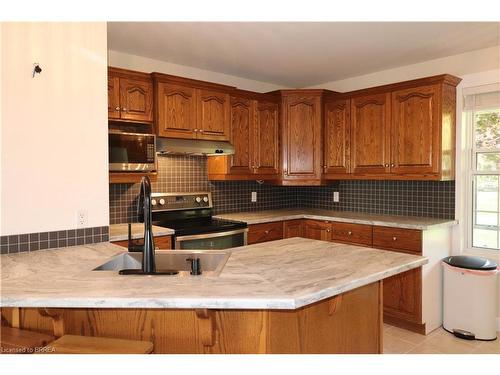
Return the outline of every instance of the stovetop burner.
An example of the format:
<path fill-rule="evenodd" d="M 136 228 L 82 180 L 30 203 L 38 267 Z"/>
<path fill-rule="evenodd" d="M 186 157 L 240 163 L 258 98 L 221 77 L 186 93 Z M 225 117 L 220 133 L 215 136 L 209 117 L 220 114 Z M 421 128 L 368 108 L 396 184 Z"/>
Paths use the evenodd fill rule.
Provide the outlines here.
<path fill-rule="evenodd" d="M 181 236 L 208 233 L 229 231 L 248 227 L 246 223 L 221 219 L 213 218 L 212 203 L 211 193 L 207 192 L 201 193 L 156 193 L 152 194 L 152 205 L 153 225 L 175 230 L 175 236 Z"/>

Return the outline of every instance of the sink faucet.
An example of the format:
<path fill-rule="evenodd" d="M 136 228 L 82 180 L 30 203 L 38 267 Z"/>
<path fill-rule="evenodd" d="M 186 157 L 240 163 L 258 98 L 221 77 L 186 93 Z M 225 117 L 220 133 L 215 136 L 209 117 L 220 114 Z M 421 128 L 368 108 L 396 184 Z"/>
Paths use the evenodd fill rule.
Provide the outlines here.
<path fill-rule="evenodd" d="M 144 223 L 144 242 L 142 260 L 142 270 L 144 274 L 153 274 L 156 272 L 155 259 L 155 250 L 152 229 L 152 219 L 151 196 L 151 183 L 148 176 L 142 176 L 140 187 L 140 192 L 138 200 L 137 212 L 139 217 L 139 221 Z"/>

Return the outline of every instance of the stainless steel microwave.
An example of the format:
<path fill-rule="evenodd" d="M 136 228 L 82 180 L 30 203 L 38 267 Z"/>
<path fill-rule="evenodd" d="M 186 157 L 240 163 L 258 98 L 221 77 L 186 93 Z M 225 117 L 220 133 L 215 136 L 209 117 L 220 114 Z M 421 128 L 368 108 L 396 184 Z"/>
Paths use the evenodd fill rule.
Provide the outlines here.
<path fill-rule="evenodd" d="M 108 144 L 109 154 L 109 171 L 135 172 L 152 171 L 156 171 L 156 160 L 155 135 L 151 134 L 130 133 L 110 131 Z"/>

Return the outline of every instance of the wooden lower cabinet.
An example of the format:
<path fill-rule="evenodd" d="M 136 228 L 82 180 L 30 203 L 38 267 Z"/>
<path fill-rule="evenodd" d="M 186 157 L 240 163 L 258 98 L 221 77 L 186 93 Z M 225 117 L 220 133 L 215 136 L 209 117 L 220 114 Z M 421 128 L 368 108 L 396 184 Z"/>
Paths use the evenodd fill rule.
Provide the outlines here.
<path fill-rule="evenodd" d="M 155 250 L 156 249 L 157 250 L 172 249 L 172 237 L 170 236 L 156 236 L 158 237 L 154 237 Z M 128 248 L 128 240 L 123 240 L 125 241 L 113 241 L 112 243 L 123 247 Z"/>
<path fill-rule="evenodd" d="M 372 246 L 372 227 L 373 226 L 369 225 L 346 223 L 334 222 L 332 226 L 332 240 L 336 242 L 348 243 L 349 244 L 354 244 L 362 246 Z"/>
<path fill-rule="evenodd" d="M 275 222 L 249 225 L 248 238 L 247 236 L 248 245 L 253 244 L 270 241 L 278 240 L 283 238 L 283 226 L 282 221 Z"/>
<path fill-rule="evenodd" d="M 151 341 L 154 345 L 154 353 L 184 354 L 245 354 L 272 353 L 276 354 L 355 353 L 382 353 L 382 305 L 381 282 L 376 282 L 331 298 L 323 300 L 296 310 L 227 310 L 193 309 L 119 309 L 115 308 L 97 309 L 72 308 L 63 310 L 62 316 L 67 334 Z M 20 328 L 41 332 L 51 333 L 53 329 L 52 320 L 39 314 L 37 309 L 24 307 L 21 311 Z M 12 321 L 10 308 L 2 308 L 2 315 L 8 322 Z"/>
<path fill-rule="evenodd" d="M 303 220 L 299 219 L 300 220 L 293 220 L 283 221 L 283 238 L 302 237 L 304 237 L 304 224 Z"/>
<path fill-rule="evenodd" d="M 319 240 L 330 241 L 332 240 L 332 224 L 330 221 L 310 220 L 304 220 L 304 237 L 306 238 Z"/>
<path fill-rule="evenodd" d="M 418 331 L 418 327 L 422 325 L 422 271 L 420 267 L 391 277 L 384 280 L 384 316 L 387 317 L 387 322 L 394 322 L 398 320 L 406 327 Z M 404 325 L 404 321 L 409 324 Z"/>

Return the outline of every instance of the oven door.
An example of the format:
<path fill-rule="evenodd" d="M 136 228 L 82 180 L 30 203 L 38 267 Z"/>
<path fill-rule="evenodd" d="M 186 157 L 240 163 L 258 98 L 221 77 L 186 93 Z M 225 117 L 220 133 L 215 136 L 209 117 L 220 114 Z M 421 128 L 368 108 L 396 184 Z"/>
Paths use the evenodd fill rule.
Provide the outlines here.
<path fill-rule="evenodd" d="M 230 231 L 209 233 L 185 236 L 176 236 L 174 246 L 175 249 L 206 250 L 218 250 L 247 245 L 247 238 L 248 228 L 247 228 Z"/>

